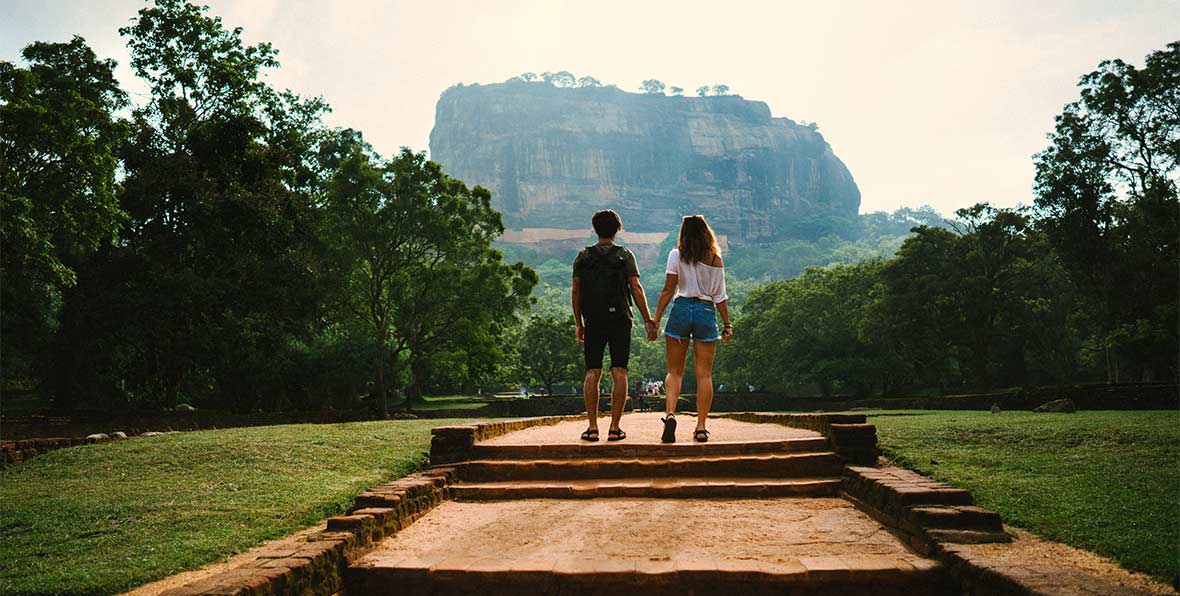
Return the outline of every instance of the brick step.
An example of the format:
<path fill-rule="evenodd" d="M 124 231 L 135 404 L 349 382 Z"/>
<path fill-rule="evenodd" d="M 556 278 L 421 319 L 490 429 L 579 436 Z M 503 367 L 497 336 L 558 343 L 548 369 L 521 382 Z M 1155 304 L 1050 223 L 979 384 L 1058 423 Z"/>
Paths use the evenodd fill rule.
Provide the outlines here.
<path fill-rule="evenodd" d="M 748 498 L 794 496 L 805 497 L 836 496 L 841 480 L 836 477 L 773 478 L 761 477 L 687 477 L 649 478 L 609 478 L 578 480 L 530 480 L 487 482 L 461 482 L 452 486 L 454 499 L 487 500 L 544 498 L 606 498 L 610 497 L 699 498 Z"/>
<path fill-rule="evenodd" d="M 660 443 L 610 442 L 604 439 L 598 443 L 522 444 L 474 444 L 470 458 L 477 460 L 504 459 L 516 460 L 533 459 L 599 458 L 610 457 L 666 457 L 730 455 L 768 453 L 829 451 L 828 439 L 821 437 L 775 440 L 771 441 L 695 443 L 689 440 L 667 444 Z"/>
<path fill-rule="evenodd" d="M 986 532 L 1004 532 L 1000 516 L 995 512 L 975 506 L 962 506 L 948 505 L 946 506 L 915 506 L 907 509 L 903 517 L 908 521 L 922 527 L 952 530 L 964 530 Z"/>
<path fill-rule="evenodd" d="M 804 453 L 701 456 L 621 458 L 577 458 L 534 460 L 478 460 L 457 465 L 457 476 L 460 480 L 473 482 L 519 480 L 572 479 L 686 476 L 691 477 L 727 476 L 732 477 L 763 477 L 840 476 L 844 464 L 837 454 L 826 452 Z"/>
<path fill-rule="evenodd" d="M 648 596 L 699 594 L 785 594 L 811 596 L 871 593 L 875 596 L 930 595 L 950 593 L 945 569 L 935 561 L 916 557 L 894 558 L 885 556 L 823 557 L 789 559 L 768 563 L 750 560 L 717 560 L 707 557 L 678 560 L 616 559 L 604 557 L 600 560 L 576 559 L 509 561 L 492 558 L 454 558 L 437 563 L 409 556 L 368 557 L 345 570 L 345 592 L 351 596 L 450 594 L 478 593 L 482 596 L 505 594 L 641 594 Z"/>

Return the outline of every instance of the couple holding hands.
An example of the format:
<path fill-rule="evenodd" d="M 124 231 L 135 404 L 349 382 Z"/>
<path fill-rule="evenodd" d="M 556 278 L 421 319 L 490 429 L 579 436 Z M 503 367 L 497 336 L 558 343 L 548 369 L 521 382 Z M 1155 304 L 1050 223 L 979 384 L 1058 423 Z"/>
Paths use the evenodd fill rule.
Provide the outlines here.
<path fill-rule="evenodd" d="M 660 293 L 654 318 L 650 314 L 635 258 L 630 250 L 613 242 L 622 225 L 621 217 L 613 209 L 594 213 L 591 221 L 599 242 L 580 251 L 573 264 L 572 305 L 579 342 L 583 345 L 586 373 L 583 387 L 589 426 L 580 436 L 583 441 L 599 441 L 598 402 L 604 352 L 609 346 L 612 387 L 612 405 L 608 441 L 619 441 L 627 436 L 620 426 L 628 389 L 627 370 L 630 349 L 633 301 L 643 318 L 648 341 L 656 341 L 663 312 L 672 304 L 664 330 L 667 363 L 665 415 L 661 442 L 674 443 L 676 430 L 675 409 L 680 393 L 690 341 L 693 347 L 696 379 L 697 419 L 692 439 L 705 443 L 709 437 L 706 422 L 713 396 L 712 369 L 718 341 L 729 341 L 733 333 L 729 315 L 723 265 L 715 234 L 702 215 L 683 217 L 676 249 L 669 251 L 664 285 Z M 716 315 L 719 311 L 723 325 L 719 330 Z"/>

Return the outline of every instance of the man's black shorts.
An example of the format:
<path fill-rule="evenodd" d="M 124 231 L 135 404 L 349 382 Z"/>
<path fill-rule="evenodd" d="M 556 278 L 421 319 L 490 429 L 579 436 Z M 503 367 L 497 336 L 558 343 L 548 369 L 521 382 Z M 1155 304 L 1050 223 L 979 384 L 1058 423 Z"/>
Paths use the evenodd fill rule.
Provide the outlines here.
<path fill-rule="evenodd" d="M 619 318 L 600 321 L 585 321 L 584 344 L 584 357 L 586 370 L 601 369 L 603 364 L 604 350 L 609 344 L 610 352 L 610 368 L 628 368 L 631 336 L 631 321 L 627 318 Z"/>

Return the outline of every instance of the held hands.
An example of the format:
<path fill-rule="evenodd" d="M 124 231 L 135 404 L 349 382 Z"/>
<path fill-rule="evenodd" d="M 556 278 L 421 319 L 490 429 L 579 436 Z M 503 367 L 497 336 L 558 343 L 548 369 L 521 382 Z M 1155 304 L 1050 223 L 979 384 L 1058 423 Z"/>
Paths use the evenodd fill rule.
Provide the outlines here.
<path fill-rule="evenodd" d="M 657 322 L 653 319 L 648 319 L 645 323 L 646 337 L 649 342 L 654 341 L 658 338 L 658 326 Z"/>

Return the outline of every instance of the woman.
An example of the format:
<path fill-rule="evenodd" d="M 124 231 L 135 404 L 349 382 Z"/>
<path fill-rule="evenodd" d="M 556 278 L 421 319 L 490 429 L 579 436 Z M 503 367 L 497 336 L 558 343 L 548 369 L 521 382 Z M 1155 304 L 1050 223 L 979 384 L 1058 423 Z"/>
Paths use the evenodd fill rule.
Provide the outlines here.
<path fill-rule="evenodd" d="M 677 248 L 670 251 L 667 262 L 665 284 L 660 294 L 654 319 L 658 325 L 665 308 L 672 302 L 672 308 L 664 331 L 668 371 L 665 382 L 666 396 L 666 413 L 662 442 L 675 442 L 675 409 L 680 393 L 690 340 L 693 346 L 697 393 L 697 423 L 692 437 L 698 442 L 707 442 L 710 433 L 705 427 L 713 396 L 712 369 L 718 340 L 729 341 L 733 334 L 728 308 L 723 265 L 715 234 L 702 215 L 683 217 Z M 717 310 L 721 315 L 723 326 L 719 333 L 716 317 Z"/>

